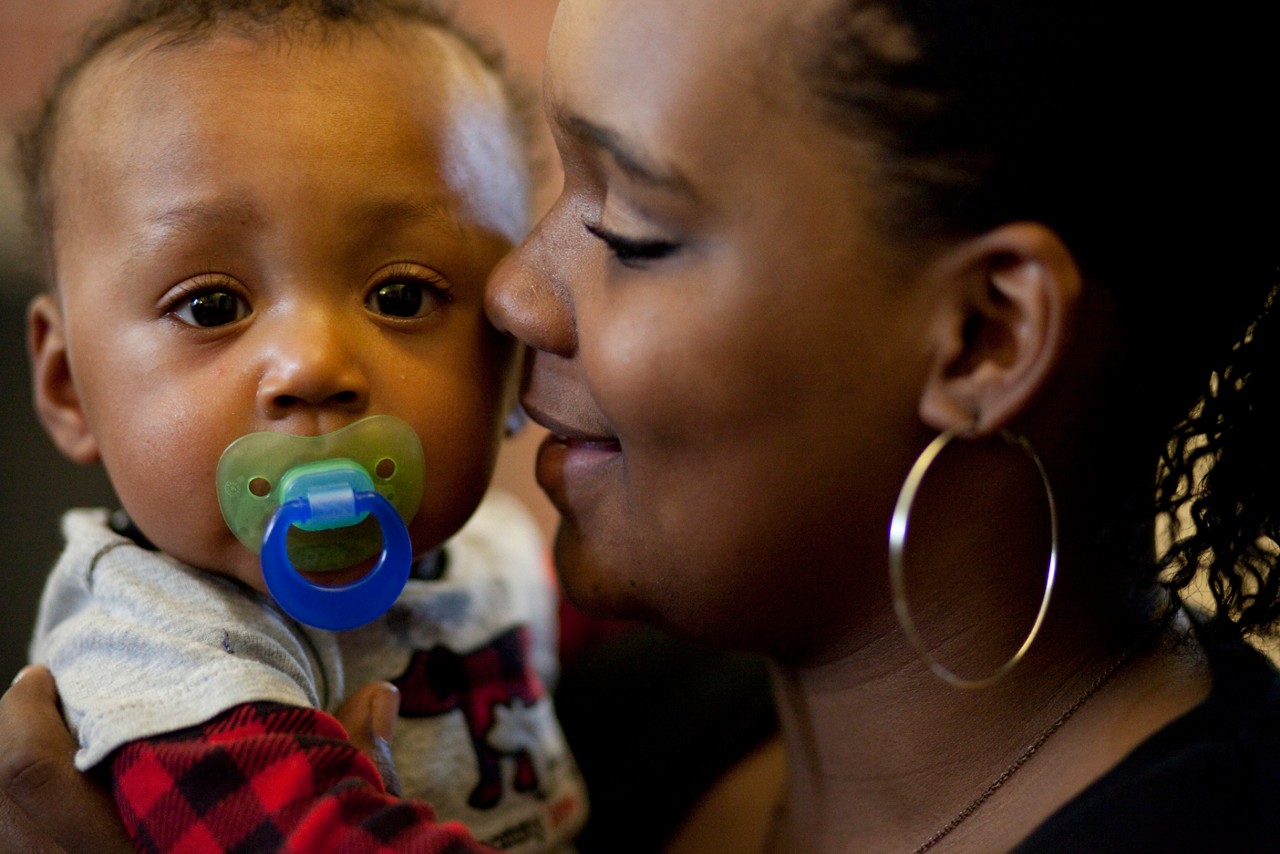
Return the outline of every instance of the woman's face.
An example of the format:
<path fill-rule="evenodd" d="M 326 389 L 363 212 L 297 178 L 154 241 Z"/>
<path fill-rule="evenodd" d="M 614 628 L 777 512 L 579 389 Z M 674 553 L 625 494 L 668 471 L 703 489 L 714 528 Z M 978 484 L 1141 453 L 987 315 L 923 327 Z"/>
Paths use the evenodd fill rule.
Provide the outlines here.
<path fill-rule="evenodd" d="M 564 190 L 543 221 L 494 276 L 488 303 L 494 321 L 532 346 L 523 403 L 552 434 L 539 451 L 537 478 L 564 517 L 556 542 L 556 559 L 569 596 L 591 610 L 661 621 L 693 636 L 780 653 L 814 654 L 846 633 L 858 598 L 882 602 L 884 537 L 894 495 L 914 453 L 908 448 L 928 353 L 919 323 L 920 289 L 908 286 L 914 259 L 872 228 L 855 146 L 819 121 L 788 61 L 800 38 L 790 27 L 821 0 L 782 4 L 756 0 L 649 0 L 561 0 L 549 47 L 545 85 L 546 109 L 564 166 Z M 812 629 L 797 643 L 796 625 Z"/>

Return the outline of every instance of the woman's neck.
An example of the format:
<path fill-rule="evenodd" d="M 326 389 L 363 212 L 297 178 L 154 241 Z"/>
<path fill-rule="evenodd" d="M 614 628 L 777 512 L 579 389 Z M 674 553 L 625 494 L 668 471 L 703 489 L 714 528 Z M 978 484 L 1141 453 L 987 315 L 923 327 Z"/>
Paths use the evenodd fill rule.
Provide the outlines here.
<path fill-rule="evenodd" d="M 775 679 L 782 733 L 788 759 L 787 851 L 913 851 L 949 825 L 1002 774 L 1007 778 L 977 809 L 948 832 L 936 850 L 1008 849 L 1119 760 L 1134 746 L 1202 699 L 1208 691 L 1208 672 L 1201 658 L 1177 653 L 1180 648 L 1148 633 L 1135 636 L 1131 627 L 1103 623 L 1095 616 L 1061 602 L 1027 659 L 990 689 L 962 691 L 940 681 L 912 654 L 901 636 L 890 630 L 840 661 L 807 668 L 776 668 Z"/>

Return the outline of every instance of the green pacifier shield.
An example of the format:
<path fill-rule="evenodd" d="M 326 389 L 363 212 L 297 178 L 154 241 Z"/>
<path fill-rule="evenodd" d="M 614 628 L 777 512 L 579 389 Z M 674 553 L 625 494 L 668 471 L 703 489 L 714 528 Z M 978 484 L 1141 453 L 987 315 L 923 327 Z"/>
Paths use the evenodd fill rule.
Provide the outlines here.
<path fill-rule="evenodd" d="M 261 552 L 267 521 L 288 496 L 284 491 L 294 479 L 318 462 L 339 459 L 351 461 L 366 472 L 373 491 L 385 498 L 407 524 L 418 511 L 423 491 L 424 460 L 420 442 L 412 427 L 392 415 L 372 416 L 328 434 L 311 437 L 274 432 L 251 433 L 235 441 L 222 454 L 216 472 L 218 498 L 223 517 L 239 541 L 256 554 Z M 288 532 L 288 558 L 299 571 L 322 571 L 350 567 L 381 552 L 382 531 L 376 519 L 367 518 L 356 525 L 324 530 L 305 530 L 308 526 L 295 526 Z"/>

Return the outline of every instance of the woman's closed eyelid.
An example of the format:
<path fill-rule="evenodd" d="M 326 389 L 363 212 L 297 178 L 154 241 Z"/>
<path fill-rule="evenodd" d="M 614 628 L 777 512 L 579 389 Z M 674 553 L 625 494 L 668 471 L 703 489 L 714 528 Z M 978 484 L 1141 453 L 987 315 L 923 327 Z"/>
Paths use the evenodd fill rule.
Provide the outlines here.
<path fill-rule="evenodd" d="M 635 237 L 617 232 L 584 219 L 583 226 L 587 232 L 604 244 L 623 266 L 635 268 L 640 267 L 647 263 L 667 258 L 677 253 L 681 248 L 681 243 L 663 238 L 647 238 Z"/>

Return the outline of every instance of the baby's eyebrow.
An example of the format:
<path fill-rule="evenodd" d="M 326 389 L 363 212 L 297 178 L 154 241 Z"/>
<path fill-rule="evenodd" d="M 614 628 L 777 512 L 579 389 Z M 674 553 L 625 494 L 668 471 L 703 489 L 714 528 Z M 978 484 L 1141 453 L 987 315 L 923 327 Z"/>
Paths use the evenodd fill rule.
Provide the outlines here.
<path fill-rule="evenodd" d="M 392 225 L 408 223 L 424 223 L 452 229 L 459 227 L 458 216 L 446 199 L 438 196 L 406 197 L 399 198 L 378 198 L 354 205 L 348 217 L 353 226 L 358 226 L 370 231 L 381 231 Z"/>
<path fill-rule="evenodd" d="M 145 230 L 149 242 L 159 242 L 168 238 L 203 232 L 228 225 L 250 225 L 256 223 L 259 218 L 253 205 L 243 200 L 227 200 L 212 202 L 200 201 L 168 208 L 146 219 Z"/>
<path fill-rule="evenodd" d="M 255 227 L 263 224 L 263 216 L 252 202 L 242 199 L 194 201 L 169 207 L 145 219 L 139 248 L 144 253 L 158 248 L 167 242 L 230 227 Z M 461 227 L 458 218 L 446 198 L 434 195 L 406 196 L 400 197 L 383 197 L 353 202 L 344 217 L 353 232 L 379 233 L 397 225 L 425 223 L 445 229 L 455 230 Z"/>

